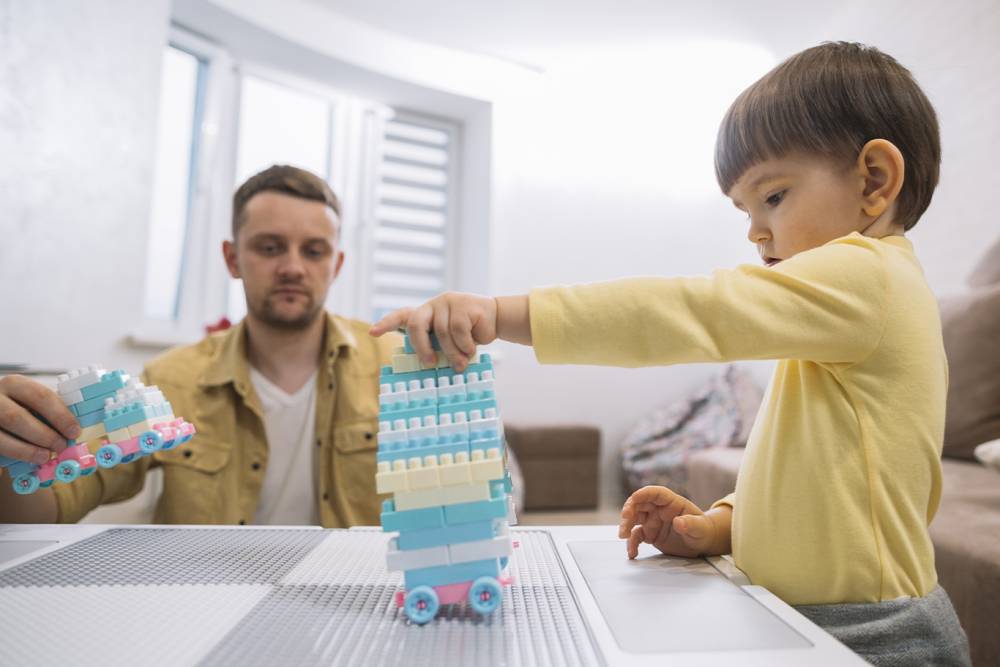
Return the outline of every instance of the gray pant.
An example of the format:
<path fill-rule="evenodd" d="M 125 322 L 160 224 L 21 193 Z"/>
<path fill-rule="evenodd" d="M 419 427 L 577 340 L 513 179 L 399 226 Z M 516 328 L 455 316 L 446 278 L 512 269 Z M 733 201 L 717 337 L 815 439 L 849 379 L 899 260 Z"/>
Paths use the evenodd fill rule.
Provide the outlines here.
<path fill-rule="evenodd" d="M 814 605 L 796 606 L 797 610 L 854 651 L 871 664 L 881 666 L 954 666 L 969 667 L 971 663 L 968 642 L 946 592 L 939 585 L 924 598 L 903 598 L 877 603 Z"/>

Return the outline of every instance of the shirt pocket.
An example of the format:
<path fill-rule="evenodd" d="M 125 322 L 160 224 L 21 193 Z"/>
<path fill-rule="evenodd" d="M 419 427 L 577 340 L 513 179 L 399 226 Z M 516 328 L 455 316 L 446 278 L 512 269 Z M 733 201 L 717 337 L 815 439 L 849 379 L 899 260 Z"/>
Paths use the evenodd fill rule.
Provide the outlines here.
<path fill-rule="evenodd" d="M 197 436 L 188 443 L 176 449 L 157 452 L 154 456 L 164 470 L 164 485 L 159 508 L 163 520 L 169 523 L 221 523 L 226 521 L 228 505 L 236 505 L 239 500 L 237 488 L 230 483 L 225 472 L 232 459 L 232 442 L 209 440 Z"/>
<path fill-rule="evenodd" d="M 377 449 L 376 420 L 367 421 L 335 427 L 334 434 L 333 489 L 339 489 L 352 511 L 364 516 L 372 517 L 376 516 L 380 501 L 375 491 L 376 453 Z"/>

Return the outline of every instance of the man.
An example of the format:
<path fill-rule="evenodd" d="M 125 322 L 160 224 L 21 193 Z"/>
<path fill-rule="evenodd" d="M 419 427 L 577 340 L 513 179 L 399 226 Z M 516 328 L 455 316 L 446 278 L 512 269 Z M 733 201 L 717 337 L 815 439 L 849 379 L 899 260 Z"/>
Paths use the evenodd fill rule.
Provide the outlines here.
<path fill-rule="evenodd" d="M 328 314 L 322 304 L 345 259 L 340 244 L 340 204 L 328 185 L 314 174 L 289 166 L 274 166 L 248 179 L 233 195 L 232 241 L 223 242 L 223 255 L 232 277 L 243 279 L 248 314 L 237 326 L 193 345 L 172 349 L 146 365 L 143 381 L 160 387 L 176 413 L 195 424 L 198 434 L 186 445 L 25 496 L 14 496 L 8 479 L 0 480 L 0 521 L 75 522 L 102 503 L 123 501 L 141 491 L 148 469 L 161 466 L 165 480 L 154 520 L 165 523 L 274 524 L 321 524 L 327 528 L 379 523 L 380 502 L 374 488 L 379 373 L 398 341 L 377 341 L 367 335 L 368 324 Z M 28 459 L 39 446 L 61 450 L 59 434 L 71 438 L 74 426 L 55 396 L 21 377 L 0 380 L 0 454 Z M 35 420 L 25 408 L 31 408 L 48 419 L 55 431 Z"/>

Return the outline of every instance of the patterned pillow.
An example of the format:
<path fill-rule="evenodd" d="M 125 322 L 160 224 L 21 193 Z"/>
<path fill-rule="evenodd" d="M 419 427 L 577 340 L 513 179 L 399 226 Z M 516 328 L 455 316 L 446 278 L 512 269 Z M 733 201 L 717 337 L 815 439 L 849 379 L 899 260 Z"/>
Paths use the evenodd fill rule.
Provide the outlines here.
<path fill-rule="evenodd" d="M 710 447 L 744 446 L 764 395 L 748 372 L 736 365 L 728 365 L 725 370 L 682 400 L 658 408 L 637 423 L 623 441 L 621 448 L 624 485 L 629 493 L 645 485 L 664 485 L 682 495 L 689 496 L 687 460 L 694 451 Z"/>

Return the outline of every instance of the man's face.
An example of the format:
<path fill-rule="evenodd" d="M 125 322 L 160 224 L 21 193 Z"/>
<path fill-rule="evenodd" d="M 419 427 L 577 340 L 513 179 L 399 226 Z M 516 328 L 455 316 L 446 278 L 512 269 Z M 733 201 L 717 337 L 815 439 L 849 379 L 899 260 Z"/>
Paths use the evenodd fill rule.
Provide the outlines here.
<path fill-rule="evenodd" d="M 796 155 L 776 159 L 766 160 L 751 167 L 744 173 L 728 193 L 735 206 L 748 214 L 750 224 L 748 239 L 756 245 L 763 262 L 770 266 L 801 252 L 818 247 L 854 231 L 862 231 L 872 220 L 864 215 L 862 198 L 865 180 L 852 166 L 838 166 L 827 160 Z"/>
<path fill-rule="evenodd" d="M 244 222 L 238 233 L 235 243 L 225 242 L 222 249 L 231 275 L 243 280 L 248 312 L 257 319 L 274 327 L 288 329 L 304 329 L 314 321 L 323 309 L 328 289 L 339 273 L 344 257 L 338 246 L 339 220 L 335 212 L 323 203 L 275 192 L 266 191 L 254 195 L 244 207 Z"/>

